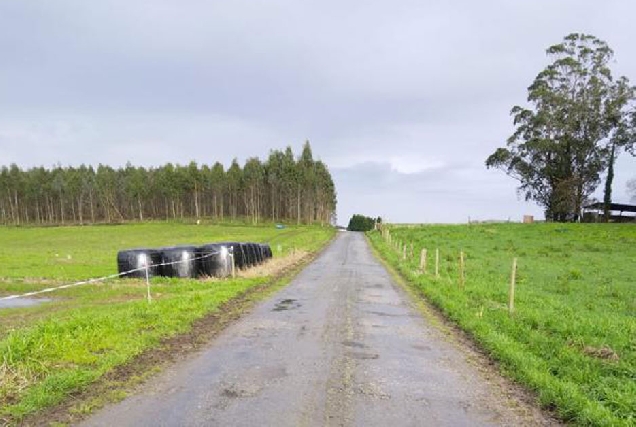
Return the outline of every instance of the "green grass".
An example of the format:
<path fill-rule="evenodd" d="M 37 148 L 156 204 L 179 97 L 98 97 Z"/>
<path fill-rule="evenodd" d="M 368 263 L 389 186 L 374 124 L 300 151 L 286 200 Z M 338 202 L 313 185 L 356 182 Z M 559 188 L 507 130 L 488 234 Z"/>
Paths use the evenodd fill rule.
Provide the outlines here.
<path fill-rule="evenodd" d="M 157 346 L 163 339 L 189 330 L 195 320 L 217 310 L 219 306 L 255 286 L 272 282 L 272 277 L 261 276 L 254 278 L 198 281 L 161 278 L 152 279 L 152 304 L 147 304 L 145 281 L 113 279 L 104 283 L 85 285 L 46 294 L 53 301 L 33 307 L 0 309 L 0 421 L 17 422 L 27 415 L 60 402 L 73 393 L 81 390 L 114 368 L 127 362 L 144 351 Z M 307 251 L 319 250 L 333 235 L 333 228 L 301 226 L 277 230 L 274 226 L 194 225 L 167 223 L 150 223 L 133 225 L 43 228 L 0 228 L 0 296 L 40 289 L 55 284 L 116 273 L 116 254 L 119 249 L 229 240 L 267 242 L 272 245 L 275 257 L 282 257 L 294 248 Z"/>
<path fill-rule="evenodd" d="M 501 365 L 503 372 L 537 392 L 542 406 L 555 410 L 563 420 L 579 425 L 636 425 L 636 240 L 636 227 L 632 225 L 580 224 L 498 224 L 498 225 L 391 227 L 392 242 L 414 243 L 415 256 L 404 261 L 377 231 L 370 234 L 370 239 L 381 255 L 430 301 L 477 340 Z M 519 257 L 514 315 L 510 316 L 507 309 L 509 282 L 513 257 Z M 459 254 L 462 249 L 466 254 L 466 281 L 464 289 L 459 286 Z M 428 274 L 418 274 L 419 256 L 422 247 L 428 250 Z M 435 248 L 440 248 L 440 277 L 435 279 L 434 274 Z"/>
<path fill-rule="evenodd" d="M 224 240 L 266 242 L 271 244 L 275 252 L 279 243 L 284 251 L 294 246 L 303 247 L 312 247 L 312 235 L 304 231 L 317 229 L 313 227 L 289 227 L 279 230 L 270 224 L 256 227 L 252 226 L 223 224 L 207 225 L 157 222 L 152 223 L 124 225 L 80 226 L 37 228 L 0 228 L 0 278 L 20 279 L 29 278 L 47 278 L 61 280 L 80 280 L 90 277 L 103 276 L 117 272 L 116 255 L 118 250 L 139 247 L 156 247 L 180 244 L 198 244 Z"/>

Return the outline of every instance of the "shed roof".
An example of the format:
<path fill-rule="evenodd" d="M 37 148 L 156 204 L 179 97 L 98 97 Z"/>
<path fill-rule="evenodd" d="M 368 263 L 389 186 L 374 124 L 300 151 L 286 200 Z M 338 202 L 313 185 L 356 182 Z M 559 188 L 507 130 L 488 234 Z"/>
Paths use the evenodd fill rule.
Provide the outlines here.
<path fill-rule="evenodd" d="M 613 211 L 628 212 L 632 212 L 636 213 L 636 205 L 623 204 L 617 203 L 610 203 L 610 210 Z M 598 202 L 585 206 L 585 209 L 596 210 L 604 210 L 604 203 Z"/>

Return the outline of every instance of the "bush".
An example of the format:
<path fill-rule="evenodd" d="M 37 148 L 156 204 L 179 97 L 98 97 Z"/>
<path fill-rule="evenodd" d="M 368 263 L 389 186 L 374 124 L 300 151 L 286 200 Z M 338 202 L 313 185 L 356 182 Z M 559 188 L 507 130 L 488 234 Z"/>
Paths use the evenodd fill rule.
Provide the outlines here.
<path fill-rule="evenodd" d="M 377 220 L 373 218 L 358 214 L 354 214 L 350 220 L 348 225 L 347 230 L 352 231 L 369 231 L 375 228 L 376 221 L 381 223 L 381 218 L 378 217 Z"/>

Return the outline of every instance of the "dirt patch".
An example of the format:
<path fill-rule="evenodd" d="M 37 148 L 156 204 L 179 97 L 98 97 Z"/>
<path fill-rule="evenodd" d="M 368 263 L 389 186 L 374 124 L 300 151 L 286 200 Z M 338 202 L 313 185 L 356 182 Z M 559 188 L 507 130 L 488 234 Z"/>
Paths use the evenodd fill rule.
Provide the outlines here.
<path fill-rule="evenodd" d="M 118 367 L 107 373 L 84 390 L 70 395 L 67 400 L 57 405 L 27 417 L 19 422 L 22 426 L 45 426 L 76 423 L 86 418 L 94 411 L 106 405 L 123 399 L 153 375 L 178 362 L 184 360 L 186 356 L 205 346 L 223 330 L 252 308 L 257 302 L 267 297 L 286 284 L 306 265 L 322 253 L 322 250 L 315 253 L 297 252 L 286 259 L 271 261 L 260 267 L 262 273 L 267 268 L 272 278 L 269 282 L 252 288 L 235 298 L 223 304 L 215 311 L 195 321 L 190 331 L 163 340 L 159 346 L 144 352 L 125 364 Z M 239 277 L 254 277 L 250 275 L 239 275 Z M 327 242 L 323 250 L 330 244 Z"/>
<path fill-rule="evenodd" d="M 617 353 L 612 349 L 606 346 L 598 348 L 590 346 L 585 346 L 583 349 L 583 353 L 593 357 L 605 360 L 616 361 L 620 359 Z"/>

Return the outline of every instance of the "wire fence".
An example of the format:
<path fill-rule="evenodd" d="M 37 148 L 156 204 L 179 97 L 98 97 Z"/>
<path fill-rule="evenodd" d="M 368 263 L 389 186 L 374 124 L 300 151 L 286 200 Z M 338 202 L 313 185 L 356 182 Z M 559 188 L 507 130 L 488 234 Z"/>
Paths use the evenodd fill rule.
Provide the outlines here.
<path fill-rule="evenodd" d="M 41 290 L 1 297 L 0 301 L 4 301 L 33 296 L 53 292 L 59 290 L 66 289 L 82 285 L 100 283 L 112 279 L 117 278 L 141 271 L 145 271 L 145 276 L 147 288 L 147 296 L 148 302 L 151 302 L 149 271 L 150 267 L 160 267 L 192 262 L 211 257 L 223 253 L 220 251 L 207 253 L 202 256 L 191 258 L 170 262 L 164 262 L 155 264 L 149 263 L 147 258 L 144 266 L 115 274 L 76 282 L 53 287 L 46 288 Z M 232 264 L 232 275 L 234 275 L 235 268 L 234 261 L 234 255 L 231 247 L 228 251 Z"/>

